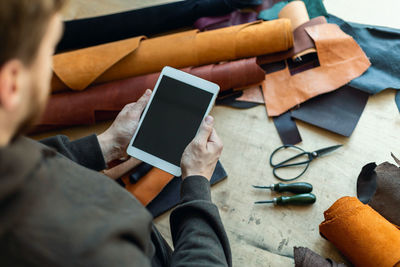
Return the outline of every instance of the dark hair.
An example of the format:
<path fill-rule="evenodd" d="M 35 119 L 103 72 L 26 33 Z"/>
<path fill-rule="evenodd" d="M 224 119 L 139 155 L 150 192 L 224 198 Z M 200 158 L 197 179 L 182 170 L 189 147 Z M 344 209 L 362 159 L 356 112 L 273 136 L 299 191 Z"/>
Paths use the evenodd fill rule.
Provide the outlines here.
<path fill-rule="evenodd" d="M 18 59 L 27 65 L 31 64 L 34 60 L 37 54 L 39 47 L 48 27 L 48 24 L 52 16 L 61 10 L 67 0 L 0 0 L 0 66 L 12 59 Z"/>

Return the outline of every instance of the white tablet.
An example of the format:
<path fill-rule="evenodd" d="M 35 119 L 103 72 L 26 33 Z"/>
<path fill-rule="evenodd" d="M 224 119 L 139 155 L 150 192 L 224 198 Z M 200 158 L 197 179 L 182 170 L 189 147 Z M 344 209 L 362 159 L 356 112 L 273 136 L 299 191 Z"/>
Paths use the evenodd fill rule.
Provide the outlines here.
<path fill-rule="evenodd" d="M 127 149 L 127 153 L 132 156 L 176 176 L 180 176 L 181 172 L 180 163 L 183 152 L 187 145 L 192 141 L 196 134 L 202 121 L 210 111 L 214 103 L 219 90 L 218 85 L 173 68 L 169 67 L 164 67 L 156 84 L 149 102 L 139 122 L 138 129 L 132 139 Z"/>

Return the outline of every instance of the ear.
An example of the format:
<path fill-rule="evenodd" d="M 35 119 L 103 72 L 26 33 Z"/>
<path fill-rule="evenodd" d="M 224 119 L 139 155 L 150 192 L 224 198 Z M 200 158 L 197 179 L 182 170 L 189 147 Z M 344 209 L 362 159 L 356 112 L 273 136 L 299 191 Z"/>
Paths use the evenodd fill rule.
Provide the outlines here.
<path fill-rule="evenodd" d="M 15 109 L 19 102 L 20 96 L 21 76 L 23 72 L 24 68 L 22 63 L 18 60 L 10 60 L 0 67 L 0 107 L 6 110 L 11 111 Z"/>

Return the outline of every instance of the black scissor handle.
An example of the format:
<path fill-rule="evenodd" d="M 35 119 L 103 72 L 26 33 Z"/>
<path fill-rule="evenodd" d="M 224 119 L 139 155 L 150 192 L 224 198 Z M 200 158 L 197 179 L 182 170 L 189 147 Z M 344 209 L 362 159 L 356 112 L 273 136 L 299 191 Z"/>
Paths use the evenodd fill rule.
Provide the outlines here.
<path fill-rule="evenodd" d="M 290 178 L 283 178 L 279 176 L 276 172 L 277 169 L 281 168 L 281 166 L 275 167 L 273 169 L 273 173 L 274 177 L 278 179 L 279 180 L 286 182 L 289 182 L 297 179 L 303 175 L 306 171 L 308 169 L 309 165 L 310 162 L 309 162 L 305 164 L 307 165 L 306 166 L 302 172 L 298 175 L 294 177 Z"/>
<path fill-rule="evenodd" d="M 311 153 L 305 151 L 299 147 L 292 145 L 284 145 L 280 147 L 279 147 L 273 151 L 270 157 L 270 166 L 276 168 L 281 168 L 286 167 L 297 166 L 307 164 L 309 164 L 314 157 L 313 156 Z M 302 152 L 281 162 L 274 164 L 272 161 L 273 158 L 276 153 L 283 149 L 289 148 L 289 147 L 297 149 L 301 151 L 303 151 Z M 284 164 L 303 156 L 306 155 L 308 156 L 308 160 L 291 164 Z"/>
<path fill-rule="evenodd" d="M 314 156 L 309 152 L 304 151 L 304 150 L 299 147 L 292 145 L 284 145 L 280 147 L 279 147 L 273 151 L 270 157 L 270 164 L 272 168 L 273 166 L 273 175 L 278 179 L 282 181 L 290 181 L 294 180 L 298 178 L 304 174 L 308 168 L 310 163 L 314 158 Z M 305 169 L 298 175 L 295 177 L 287 179 L 280 177 L 276 172 L 277 169 L 289 167 L 299 166 L 302 165 L 306 165 Z M 276 164 L 273 163 L 272 160 L 275 154 L 281 150 L 288 148 L 294 148 L 302 152 L 298 154 L 283 161 Z M 285 164 L 296 159 L 303 156 L 308 155 L 308 160 L 303 161 L 290 164 Z"/>

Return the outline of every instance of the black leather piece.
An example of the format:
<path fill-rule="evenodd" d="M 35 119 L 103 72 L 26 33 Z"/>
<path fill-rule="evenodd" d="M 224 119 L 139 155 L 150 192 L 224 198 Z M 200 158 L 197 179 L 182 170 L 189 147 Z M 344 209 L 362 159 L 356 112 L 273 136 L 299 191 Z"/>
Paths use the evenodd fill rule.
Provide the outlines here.
<path fill-rule="evenodd" d="M 359 120 L 369 98 L 369 94 L 349 86 L 346 85 L 335 91 L 315 97 L 300 105 L 298 109 L 291 111 L 292 117 L 316 126 L 347 137 L 351 135 L 355 128 Z"/>
<path fill-rule="evenodd" d="M 180 199 L 180 189 L 182 181 L 181 177 L 174 177 L 155 199 L 149 203 L 146 207 L 154 217 L 157 217 L 163 213 L 174 207 L 179 203 Z M 212 185 L 226 178 L 227 174 L 221 163 L 218 161 L 212 177 L 210 183 Z"/>
<path fill-rule="evenodd" d="M 259 103 L 255 103 L 246 101 L 240 101 L 235 100 L 243 95 L 243 91 L 233 91 L 233 89 L 232 89 L 221 92 L 216 99 L 216 105 L 229 106 L 235 108 L 242 109 L 246 109 L 254 107 L 260 105 Z"/>
<path fill-rule="evenodd" d="M 134 172 L 129 176 L 130 182 L 130 183 L 134 184 L 136 183 L 144 176 L 153 168 L 153 166 L 147 163 L 143 162 L 136 168 L 135 172 Z"/>
<path fill-rule="evenodd" d="M 365 204 L 367 204 L 375 193 L 377 188 L 377 176 L 375 172 L 375 168 L 378 166 L 374 163 L 369 163 L 363 167 L 361 172 L 358 177 L 357 182 L 357 196 L 360 201 Z"/>
<path fill-rule="evenodd" d="M 187 26 L 191 26 L 199 17 L 224 15 L 237 9 L 261 4 L 263 0 L 187 0 L 139 9 L 102 16 L 75 20 L 65 22 L 65 29 L 64 34 L 56 50 L 58 52 L 92 46 L 120 40 L 142 35 L 152 35 L 176 29 Z"/>
<path fill-rule="evenodd" d="M 294 145 L 300 143 L 302 140 L 296 124 L 294 120 L 291 117 L 290 111 L 287 112 L 277 117 L 273 118 L 274 123 L 279 135 L 281 140 L 284 145 L 291 144 L 289 145 Z"/>

